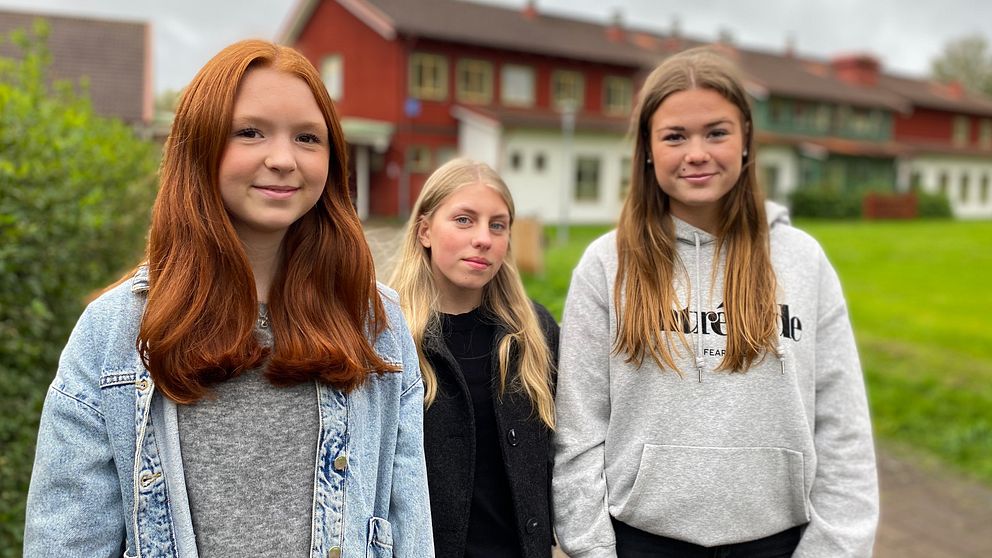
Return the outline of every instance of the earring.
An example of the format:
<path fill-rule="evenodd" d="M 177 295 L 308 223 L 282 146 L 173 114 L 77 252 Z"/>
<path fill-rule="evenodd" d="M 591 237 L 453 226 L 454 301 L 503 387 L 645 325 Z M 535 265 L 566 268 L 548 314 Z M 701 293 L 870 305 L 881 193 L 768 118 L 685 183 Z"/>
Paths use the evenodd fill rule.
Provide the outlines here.
<path fill-rule="evenodd" d="M 649 155 L 646 159 L 646 164 L 650 165 L 651 164 L 653 163 L 652 159 Z"/>
<path fill-rule="evenodd" d="M 744 149 L 743 153 L 743 157 L 747 158 L 749 151 L 748 153 L 748 149 Z"/>

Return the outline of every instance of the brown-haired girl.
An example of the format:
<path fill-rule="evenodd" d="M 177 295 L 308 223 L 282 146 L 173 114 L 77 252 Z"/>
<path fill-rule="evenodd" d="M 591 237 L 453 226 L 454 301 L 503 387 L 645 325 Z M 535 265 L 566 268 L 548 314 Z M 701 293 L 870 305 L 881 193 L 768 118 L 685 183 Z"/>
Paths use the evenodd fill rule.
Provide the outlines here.
<path fill-rule="evenodd" d="M 332 103 L 314 67 L 297 51 L 263 41 L 242 41 L 225 48 L 202 68 L 182 95 L 164 154 L 160 190 L 153 210 L 146 265 L 88 306 L 71 336 L 46 399 L 28 501 L 25 534 L 25 556 L 259 556 L 433 556 L 422 445 L 422 386 L 414 346 L 392 294 L 377 292 L 371 256 L 349 198 L 345 141 Z"/>
<path fill-rule="evenodd" d="M 863 380 L 843 295 L 836 274 L 815 240 L 790 226 L 780 207 L 767 210 L 755 177 L 754 125 L 746 93 L 732 64 L 711 51 L 697 48 L 668 58 L 646 79 L 635 114 L 632 186 L 616 229 L 590 245 L 573 274 L 562 325 L 554 487 L 556 529 L 564 550 L 573 557 L 614 556 L 802 556 L 863 557 L 871 553 L 878 512 L 875 461 Z"/>

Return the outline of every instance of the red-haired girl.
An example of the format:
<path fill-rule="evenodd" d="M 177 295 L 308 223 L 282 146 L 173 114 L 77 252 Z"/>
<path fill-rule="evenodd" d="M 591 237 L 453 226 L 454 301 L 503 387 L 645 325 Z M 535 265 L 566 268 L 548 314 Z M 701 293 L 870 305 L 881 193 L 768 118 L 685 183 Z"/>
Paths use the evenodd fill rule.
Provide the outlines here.
<path fill-rule="evenodd" d="M 243 41 L 227 47 L 204 66 L 183 93 L 166 147 L 148 242 L 147 261 L 137 272 L 90 304 L 71 335 L 45 402 L 27 508 L 25 556 L 351 556 L 432 556 L 432 544 L 422 440 L 422 385 L 415 348 L 392 293 L 376 287 L 372 259 L 348 194 L 346 146 L 334 107 L 314 67 L 298 51 L 261 41 Z"/>

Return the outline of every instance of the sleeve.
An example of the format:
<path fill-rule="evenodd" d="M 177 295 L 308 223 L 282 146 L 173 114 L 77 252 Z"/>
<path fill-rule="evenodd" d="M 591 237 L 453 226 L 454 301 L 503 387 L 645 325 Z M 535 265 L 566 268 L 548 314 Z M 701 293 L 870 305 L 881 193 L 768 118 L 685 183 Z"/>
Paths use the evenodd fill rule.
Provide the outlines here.
<path fill-rule="evenodd" d="M 62 354 L 57 375 L 48 391 L 42 413 L 26 508 L 24 539 L 24 557 L 29 558 L 55 555 L 105 557 L 122 556 L 125 540 L 125 518 L 121 487 L 114 462 L 113 451 L 99 401 L 99 364 L 97 356 L 105 352 L 92 338 L 95 325 L 87 322 L 85 312 Z"/>
<path fill-rule="evenodd" d="M 610 414 L 609 370 L 612 341 L 610 326 L 608 281 L 601 262 L 590 254 L 591 247 L 574 271 L 565 306 L 560 339 L 560 353 L 556 401 L 555 461 L 553 475 L 554 522 L 562 549 L 572 558 L 615 557 L 615 538 L 608 510 L 607 488 L 605 476 L 604 445 Z"/>
<path fill-rule="evenodd" d="M 820 291 L 816 337 L 816 387 L 814 444 L 817 457 L 817 469 L 811 492 L 811 520 L 794 555 L 803 558 L 826 557 L 866 557 L 871 555 L 878 518 L 878 490 L 876 465 L 869 412 L 862 373 L 852 329 L 838 278 L 825 256 L 821 255 Z"/>
<path fill-rule="evenodd" d="M 398 431 L 388 520 L 393 526 L 393 555 L 408 558 L 425 557 L 434 557 L 434 549 L 424 448 L 423 431 L 424 392 L 416 347 L 403 317 L 396 331 L 401 338 L 404 386 L 401 396 Z"/>

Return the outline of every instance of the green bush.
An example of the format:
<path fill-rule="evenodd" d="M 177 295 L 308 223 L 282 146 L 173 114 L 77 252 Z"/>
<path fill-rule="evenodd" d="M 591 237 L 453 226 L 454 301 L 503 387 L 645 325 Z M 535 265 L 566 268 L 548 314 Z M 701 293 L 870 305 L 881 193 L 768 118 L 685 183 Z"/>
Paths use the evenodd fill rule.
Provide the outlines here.
<path fill-rule="evenodd" d="M 807 218 L 852 219 L 861 217 L 863 193 L 857 192 L 847 192 L 824 187 L 797 188 L 790 196 L 790 213 L 793 218 Z"/>
<path fill-rule="evenodd" d="M 44 396 L 56 369 L 58 356 L 88 294 L 113 280 L 140 258 L 155 184 L 156 148 L 121 122 L 95 115 L 88 99 L 69 83 L 48 84 L 46 73 L 50 57 L 44 42 L 48 29 L 40 22 L 31 33 L 18 30 L 5 39 L 20 49 L 18 58 L 0 58 L 0 558 L 19 556 L 23 531 L 24 505 L 34 453 L 37 424 Z"/>
<path fill-rule="evenodd" d="M 918 217 L 931 218 L 952 218 L 953 216 L 949 200 L 945 194 L 916 191 Z"/>

